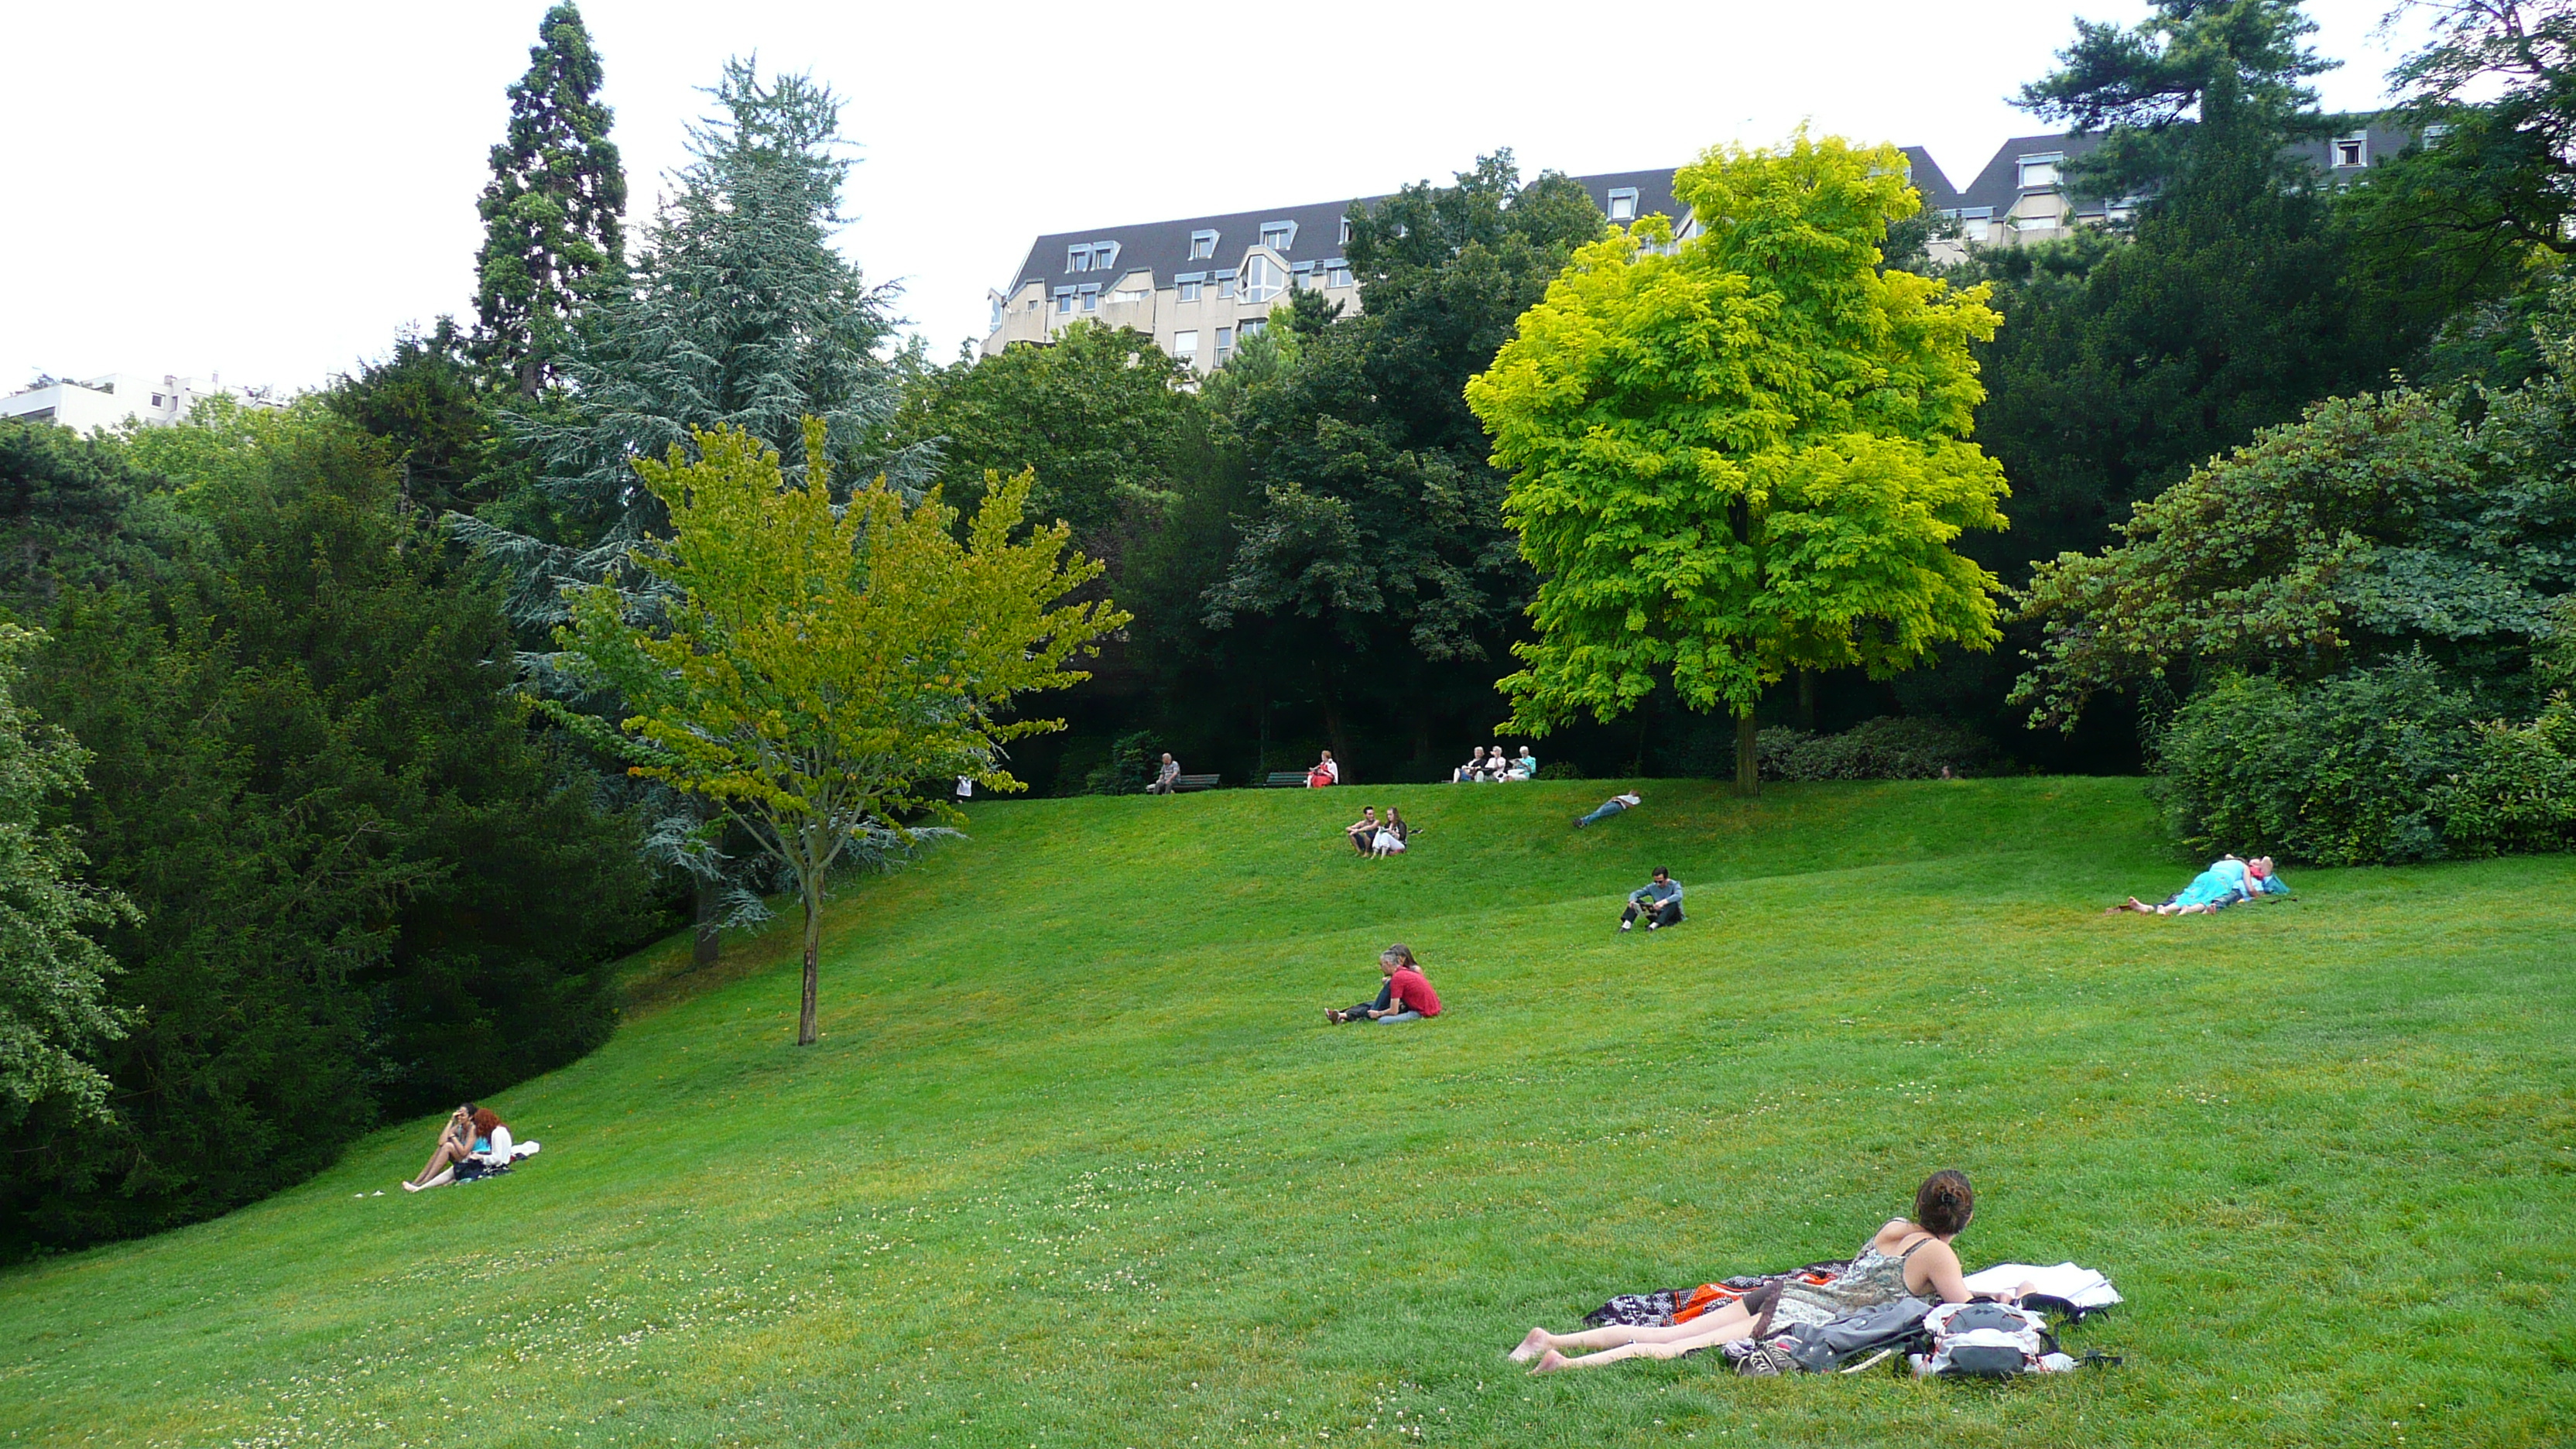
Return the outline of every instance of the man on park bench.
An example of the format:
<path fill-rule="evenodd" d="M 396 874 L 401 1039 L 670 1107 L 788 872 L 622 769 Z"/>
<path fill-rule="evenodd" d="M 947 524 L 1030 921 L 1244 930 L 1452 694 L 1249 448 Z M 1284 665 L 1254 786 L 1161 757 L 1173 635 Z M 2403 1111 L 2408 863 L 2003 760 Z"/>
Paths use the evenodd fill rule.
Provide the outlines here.
<path fill-rule="evenodd" d="M 1180 767 L 1170 752 L 1163 752 L 1161 758 L 1157 777 L 1147 788 L 1147 793 L 1168 795 L 1174 793 L 1180 774 Z"/>
<path fill-rule="evenodd" d="M 1653 870 L 1650 883 L 1631 894 L 1618 929 L 1629 932 L 1642 914 L 1649 931 L 1679 923 L 1683 918 L 1682 906 L 1683 886 L 1671 879 L 1668 869 L 1659 866 Z"/>

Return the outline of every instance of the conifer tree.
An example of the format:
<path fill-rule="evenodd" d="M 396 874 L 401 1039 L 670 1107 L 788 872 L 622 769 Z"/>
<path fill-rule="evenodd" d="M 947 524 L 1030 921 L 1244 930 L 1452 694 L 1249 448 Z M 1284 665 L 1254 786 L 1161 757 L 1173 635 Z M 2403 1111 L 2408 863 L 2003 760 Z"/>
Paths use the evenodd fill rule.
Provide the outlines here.
<path fill-rule="evenodd" d="M 596 100 L 603 68 L 575 4 L 563 0 L 546 13 L 527 73 L 507 91 L 512 109 L 506 140 L 491 150 L 492 179 L 477 205 L 487 233 L 477 257 L 479 328 L 472 347 L 477 362 L 498 380 L 530 399 L 540 395 L 569 339 L 570 319 L 622 262 L 627 185 L 618 149 L 609 136 L 613 112 Z"/>

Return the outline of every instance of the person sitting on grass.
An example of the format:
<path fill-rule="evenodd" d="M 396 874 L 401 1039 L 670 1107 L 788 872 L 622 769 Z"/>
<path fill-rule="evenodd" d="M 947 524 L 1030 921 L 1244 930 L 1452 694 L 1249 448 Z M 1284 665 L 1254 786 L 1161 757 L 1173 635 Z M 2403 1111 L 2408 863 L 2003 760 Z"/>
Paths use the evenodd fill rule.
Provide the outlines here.
<path fill-rule="evenodd" d="M 1575 827 L 1579 829 L 1600 822 L 1641 804 L 1643 798 L 1635 791 L 1627 791 L 1613 796 L 1589 814 L 1576 818 Z"/>
<path fill-rule="evenodd" d="M 1481 779 L 1486 769 L 1486 759 L 1485 748 L 1480 745 L 1475 747 L 1470 760 L 1453 771 L 1453 783 L 1468 783 Z"/>
<path fill-rule="evenodd" d="M 1509 763 L 1510 779 L 1522 781 L 1536 780 L 1539 762 L 1527 745 L 1521 746 L 1516 757 Z"/>
<path fill-rule="evenodd" d="M 1364 806 L 1362 817 L 1345 827 L 1345 833 L 1351 840 L 1358 854 L 1364 857 L 1370 855 L 1380 824 L 1375 806 Z"/>
<path fill-rule="evenodd" d="M 459 1107 L 444 1127 L 437 1147 L 420 1174 L 402 1185 L 413 1192 L 444 1185 L 460 1178 L 471 1179 L 494 1165 L 507 1165 L 511 1158 L 512 1140 L 506 1125 L 490 1110 L 469 1102 Z"/>
<path fill-rule="evenodd" d="M 1624 932 L 1631 929 L 1642 915 L 1649 931 L 1680 923 L 1684 919 L 1682 909 L 1683 887 L 1671 879 L 1667 868 L 1659 866 L 1654 869 L 1649 884 L 1631 893 L 1628 904 L 1622 915 L 1619 929 Z"/>
<path fill-rule="evenodd" d="M 1156 778 L 1147 788 L 1147 793 L 1167 795 L 1175 793 L 1177 781 L 1181 772 L 1178 764 L 1169 752 L 1164 752 L 1161 757 L 1160 765 Z"/>
<path fill-rule="evenodd" d="M 2106 914 L 2124 910 L 2156 915 L 2213 914 L 2227 906 L 2248 897 L 2248 863 L 2232 854 L 2217 860 L 2183 889 L 2161 904 L 2150 905 L 2130 896 L 2124 906 L 2109 908 Z"/>
<path fill-rule="evenodd" d="M 1514 1362 L 1538 1361 L 1533 1373 L 1598 1366 L 1635 1357 L 1664 1359 L 1746 1338 L 1769 1336 L 1775 1326 L 1828 1322 L 1855 1311 L 1910 1296 L 1957 1304 L 1982 1296 L 2013 1302 L 2030 1289 L 2028 1282 L 2006 1295 L 1975 1295 L 1968 1288 L 1952 1242 L 1973 1218 L 1973 1192 L 1964 1174 L 1946 1168 L 1929 1176 L 1917 1191 L 1912 1217 L 1891 1220 L 1862 1245 L 1843 1271 L 1827 1284 L 1775 1283 L 1698 1319 L 1668 1326 L 1614 1326 L 1562 1335 L 1534 1327 L 1509 1356 Z M 1579 1357 L 1565 1357 L 1566 1349 L 1596 1350 Z"/>
<path fill-rule="evenodd" d="M 1326 1009 L 1328 1023 L 1339 1024 L 1366 1020 L 1389 1024 L 1439 1016 L 1443 1007 L 1408 946 L 1396 943 L 1381 954 L 1382 988 L 1375 1000 L 1345 1009 Z"/>
<path fill-rule="evenodd" d="M 1371 845 L 1370 853 L 1379 858 L 1405 852 L 1410 831 L 1403 820 L 1397 807 L 1389 805 Z"/>

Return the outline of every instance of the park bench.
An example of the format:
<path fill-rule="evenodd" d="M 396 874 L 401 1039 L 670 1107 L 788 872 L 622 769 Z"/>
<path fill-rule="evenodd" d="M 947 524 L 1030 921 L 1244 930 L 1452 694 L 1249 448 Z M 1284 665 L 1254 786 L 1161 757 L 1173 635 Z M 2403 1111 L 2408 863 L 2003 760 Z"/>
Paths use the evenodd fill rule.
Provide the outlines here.
<path fill-rule="evenodd" d="M 1175 793 L 1181 792 L 1216 789 L 1220 784 L 1220 775 L 1213 773 L 1205 774 L 1181 774 L 1175 777 L 1174 786 Z"/>
<path fill-rule="evenodd" d="M 1270 772 L 1264 782 L 1264 788 L 1301 788 L 1307 785 L 1308 773 L 1302 770 Z"/>

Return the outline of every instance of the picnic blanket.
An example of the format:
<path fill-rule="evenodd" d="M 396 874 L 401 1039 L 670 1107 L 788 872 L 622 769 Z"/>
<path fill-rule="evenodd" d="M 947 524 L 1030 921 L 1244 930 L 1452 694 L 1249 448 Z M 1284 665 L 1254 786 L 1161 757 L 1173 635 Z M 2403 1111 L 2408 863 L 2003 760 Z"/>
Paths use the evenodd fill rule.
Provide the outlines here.
<path fill-rule="evenodd" d="M 1741 1299 L 1744 1295 L 1777 1282 L 1802 1281 L 1816 1287 L 1830 1282 L 1848 1267 L 1848 1259 L 1813 1263 L 1785 1272 L 1738 1275 L 1691 1288 L 1677 1288 L 1615 1297 L 1585 1315 L 1585 1321 L 1594 1326 L 1666 1326 L 1690 1321 Z"/>

